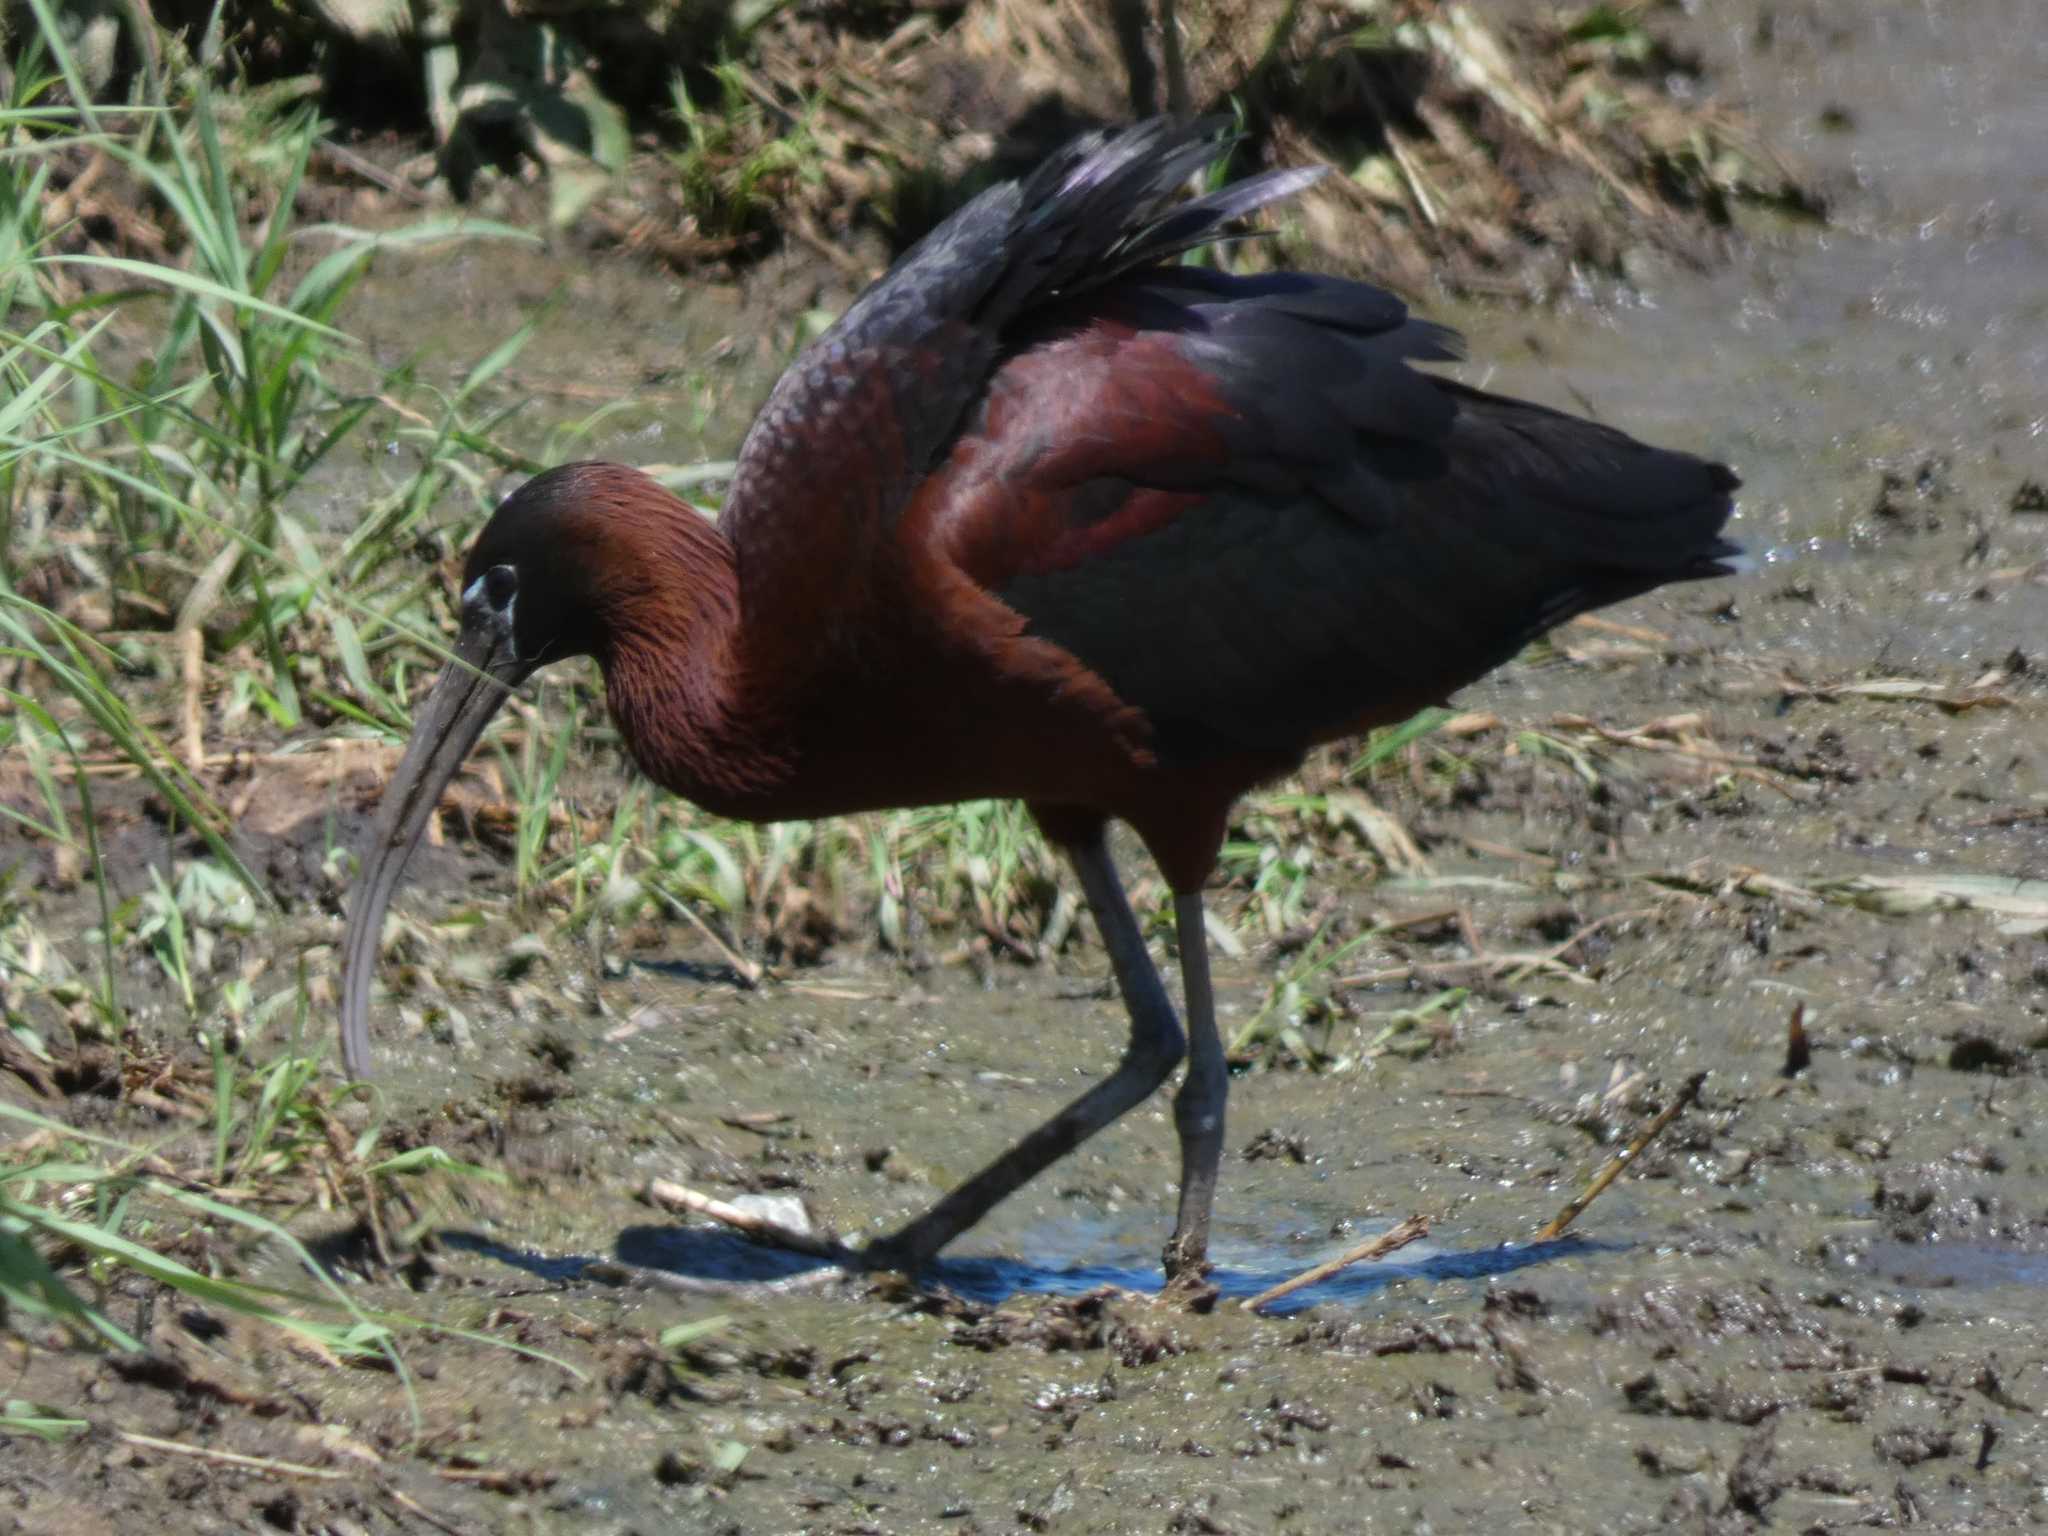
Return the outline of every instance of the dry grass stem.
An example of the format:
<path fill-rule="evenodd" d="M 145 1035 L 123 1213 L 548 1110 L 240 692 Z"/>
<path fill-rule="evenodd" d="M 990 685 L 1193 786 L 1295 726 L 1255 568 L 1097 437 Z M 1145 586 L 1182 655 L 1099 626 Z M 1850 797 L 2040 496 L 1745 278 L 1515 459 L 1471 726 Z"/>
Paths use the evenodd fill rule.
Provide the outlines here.
<path fill-rule="evenodd" d="M 657 1207 L 694 1214 L 736 1230 L 754 1240 L 849 1267 L 858 1267 L 858 1255 L 837 1239 L 788 1227 L 672 1181 L 653 1179 L 646 1188 L 645 1198 Z"/>
<path fill-rule="evenodd" d="M 1379 1259 L 1426 1236 L 1429 1230 L 1428 1220 L 1420 1214 L 1413 1214 L 1388 1231 L 1357 1245 L 1335 1258 L 1315 1266 L 1240 1303 L 1242 1310 L 1254 1312 L 1296 1291 L 1324 1280 L 1355 1264 Z"/>
<path fill-rule="evenodd" d="M 202 724 L 201 698 L 204 678 L 204 637 L 197 627 L 179 630 L 177 636 L 180 659 L 181 685 L 180 721 L 185 763 L 195 774 L 204 767 L 206 758 Z"/>
<path fill-rule="evenodd" d="M 280 1476 L 332 1481 L 344 1480 L 356 1474 L 349 1471 L 318 1467 L 189 1444 L 131 1431 L 115 1430 L 115 1437 L 124 1443 L 144 1449 Z"/>
<path fill-rule="evenodd" d="M 1603 1166 L 1581 1194 L 1568 1203 L 1557 1215 L 1534 1235 L 1533 1241 L 1541 1242 L 1559 1238 L 1590 1205 L 1695 1099 L 1707 1076 L 1704 1071 L 1689 1078 L 1678 1094 L 1626 1147 Z"/>
<path fill-rule="evenodd" d="M 668 907 L 687 921 L 718 953 L 735 974 L 743 988 L 751 990 L 758 986 L 767 973 L 765 967 L 744 957 L 721 938 L 692 906 L 664 890 L 659 893 Z"/>
<path fill-rule="evenodd" d="M 1657 916 L 1658 908 L 1650 907 L 1614 912 L 1589 922 L 1559 944 L 1542 951 L 1488 952 L 1467 925 L 1460 925 L 1468 944 L 1477 951 L 1467 959 L 1431 962 L 1414 962 L 1338 978 L 1333 984 L 1337 988 L 1377 987 L 1417 980 L 1436 982 L 1476 976 L 1516 983 L 1542 971 L 1562 979 L 1583 982 L 1586 978 L 1566 965 L 1564 957 L 1587 938 L 1612 925 Z"/>
<path fill-rule="evenodd" d="M 385 1497 L 403 1511 L 424 1522 L 445 1536 L 472 1536 L 468 1528 L 457 1525 L 437 1515 L 413 1498 L 400 1490 L 387 1485 L 381 1490 Z"/>

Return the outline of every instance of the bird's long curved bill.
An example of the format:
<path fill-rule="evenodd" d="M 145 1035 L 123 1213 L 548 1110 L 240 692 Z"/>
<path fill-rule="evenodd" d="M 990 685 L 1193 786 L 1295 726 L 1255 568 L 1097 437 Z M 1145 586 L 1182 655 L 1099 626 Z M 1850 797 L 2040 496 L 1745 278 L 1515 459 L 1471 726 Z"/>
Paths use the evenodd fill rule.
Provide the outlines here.
<path fill-rule="evenodd" d="M 508 635 L 488 621 L 466 624 L 453 652 L 455 659 L 444 671 L 416 716 L 412 738 L 387 788 L 363 853 L 344 948 L 341 1042 L 345 1067 L 353 1079 L 367 1078 L 369 1071 L 368 1011 L 384 918 L 392 895 L 447 786 L 510 691 L 532 670 L 514 659 Z"/>

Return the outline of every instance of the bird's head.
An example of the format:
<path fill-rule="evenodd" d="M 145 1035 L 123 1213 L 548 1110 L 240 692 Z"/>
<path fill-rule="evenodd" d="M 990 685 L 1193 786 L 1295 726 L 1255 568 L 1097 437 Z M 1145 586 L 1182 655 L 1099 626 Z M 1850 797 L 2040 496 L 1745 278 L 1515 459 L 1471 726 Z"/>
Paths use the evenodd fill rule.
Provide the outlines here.
<path fill-rule="evenodd" d="M 448 663 L 415 717 L 410 742 L 386 790 L 363 854 L 344 949 L 341 1037 L 345 1065 L 352 1076 L 365 1077 L 369 1065 L 368 1008 L 383 918 L 407 863 L 424 833 L 445 789 L 512 690 L 543 665 L 576 656 L 605 653 L 623 606 L 655 582 L 648 536 L 668 523 L 697 517 L 642 473 L 621 466 L 591 463 L 552 469 L 526 483 L 497 508 L 468 554 L 461 585 L 460 629 Z"/>

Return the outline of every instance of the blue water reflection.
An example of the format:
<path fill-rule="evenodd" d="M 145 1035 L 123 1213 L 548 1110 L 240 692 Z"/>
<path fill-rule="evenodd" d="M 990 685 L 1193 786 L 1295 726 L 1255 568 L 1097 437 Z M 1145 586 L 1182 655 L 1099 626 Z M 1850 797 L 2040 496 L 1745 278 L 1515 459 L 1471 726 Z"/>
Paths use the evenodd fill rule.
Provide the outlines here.
<path fill-rule="evenodd" d="M 820 1259 L 765 1247 L 724 1229 L 653 1224 L 624 1229 L 609 1260 L 595 1255 L 550 1255 L 521 1250 L 473 1233 L 442 1233 L 446 1246 L 489 1257 L 552 1283 L 573 1283 L 593 1264 L 613 1262 L 709 1285 L 792 1282 L 828 1268 Z M 1030 1258 L 1009 1254 L 946 1257 L 931 1265 L 920 1278 L 972 1301 L 993 1305 L 1019 1295 L 1075 1296 L 1106 1286 L 1156 1294 L 1162 1283 L 1157 1260 L 1118 1242 L 1073 1244 L 1075 1222 L 1063 1222 L 1057 1243 L 1027 1242 Z M 1502 1244 L 1455 1251 L 1425 1240 L 1379 1262 L 1359 1263 L 1285 1298 L 1271 1310 L 1286 1314 L 1318 1305 L 1357 1305 L 1397 1282 L 1482 1281 L 1575 1255 L 1622 1251 L 1627 1244 L 1570 1237 L 1547 1242 Z M 1251 1297 L 1342 1251 L 1349 1241 L 1306 1252 L 1293 1245 L 1217 1244 L 1217 1266 L 1210 1277 L 1226 1301 Z M 1123 1250 L 1111 1261 L 1082 1262 L 1079 1253 Z"/>

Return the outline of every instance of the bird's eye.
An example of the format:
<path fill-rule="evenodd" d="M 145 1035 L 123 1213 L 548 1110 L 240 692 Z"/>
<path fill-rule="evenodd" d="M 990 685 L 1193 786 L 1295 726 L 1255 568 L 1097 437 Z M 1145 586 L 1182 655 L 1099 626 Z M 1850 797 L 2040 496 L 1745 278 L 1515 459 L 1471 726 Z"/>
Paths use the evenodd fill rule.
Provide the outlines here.
<path fill-rule="evenodd" d="M 518 582 L 516 570 L 508 565 L 498 565 L 489 569 L 483 578 L 484 594 L 491 608 L 501 613 L 508 607 L 516 593 Z"/>

